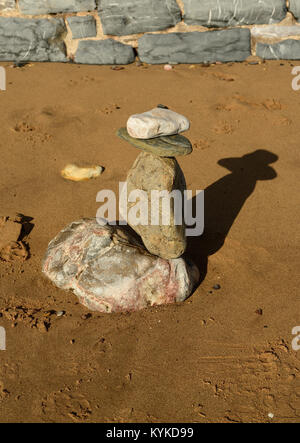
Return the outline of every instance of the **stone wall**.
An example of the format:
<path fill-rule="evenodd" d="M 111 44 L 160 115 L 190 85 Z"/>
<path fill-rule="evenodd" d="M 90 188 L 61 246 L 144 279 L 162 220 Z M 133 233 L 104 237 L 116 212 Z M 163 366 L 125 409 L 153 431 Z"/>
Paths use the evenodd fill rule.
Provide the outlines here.
<path fill-rule="evenodd" d="M 125 64 L 132 63 L 138 55 L 142 62 L 153 64 L 168 63 L 190 63 L 243 61 L 252 54 L 267 59 L 300 59 L 300 0 L 129 0 L 0 0 L 0 61 L 12 61 L 16 62 L 39 61 L 71 62 L 89 64 Z"/>

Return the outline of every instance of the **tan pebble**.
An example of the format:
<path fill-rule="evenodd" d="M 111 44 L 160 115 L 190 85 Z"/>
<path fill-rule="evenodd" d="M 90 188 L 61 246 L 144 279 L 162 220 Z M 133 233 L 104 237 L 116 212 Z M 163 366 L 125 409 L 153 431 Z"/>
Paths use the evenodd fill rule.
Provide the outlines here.
<path fill-rule="evenodd" d="M 61 172 L 62 177 L 68 180 L 75 181 L 81 181 L 88 180 L 90 179 L 99 177 L 102 173 L 104 169 L 104 168 L 100 166 L 86 167 L 81 168 L 73 164 L 68 164 Z"/>

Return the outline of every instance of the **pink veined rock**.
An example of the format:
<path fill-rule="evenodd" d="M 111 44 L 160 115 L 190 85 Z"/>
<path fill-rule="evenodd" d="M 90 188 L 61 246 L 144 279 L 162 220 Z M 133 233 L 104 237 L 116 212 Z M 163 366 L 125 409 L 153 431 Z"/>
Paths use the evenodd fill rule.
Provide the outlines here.
<path fill-rule="evenodd" d="M 52 282 L 59 288 L 73 291 L 77 296 L 82 304 L 93 311 L 108 312 L 133 311 L 139 310 L 149 306 L 181 302 L 191 295 L 193 289 L 199 278 L 199 272 L 195 264 L 187 263 L 183 258 L 167 260 L 155 256 L 149 253 L 142 244 L 131 235 L 126 227 L 100 226 L 95 219 L 85 219 L 71 224 L 63 230 L 50 243 L 43 264 L 43 271 Z"/>

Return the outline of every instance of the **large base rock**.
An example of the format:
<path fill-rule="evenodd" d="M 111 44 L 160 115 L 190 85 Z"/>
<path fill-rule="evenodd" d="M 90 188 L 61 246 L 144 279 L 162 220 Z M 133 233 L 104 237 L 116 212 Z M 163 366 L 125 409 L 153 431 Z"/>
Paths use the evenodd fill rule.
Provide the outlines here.
<path fill-rule="evenodd" d="M 93 218 L 72 223 L 62 231 L 49 245 L 43 265 L 43 272 L 61 289 L 71 289 L 78 297 L 81 303 L 92 310 L 104 312 L 129 311 L 135 311 L 150 306 L 184 301 L 191 293 L 199 278 L 198 269 L 192 264 L 187 262 L 182 259 L 166 260 L 151 255 L 145 249 L 124 227 L 101 226 Z"/>

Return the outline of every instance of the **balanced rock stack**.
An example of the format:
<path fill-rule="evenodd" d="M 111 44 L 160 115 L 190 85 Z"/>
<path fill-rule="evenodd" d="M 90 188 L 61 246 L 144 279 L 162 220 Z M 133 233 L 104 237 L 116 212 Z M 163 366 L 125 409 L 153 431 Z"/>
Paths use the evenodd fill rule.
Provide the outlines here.
<path fill-rule="evenodd" d="M 169 207 L 163 206 L 160 200 L 158 207 L 151 208 L 151 191 L 183 192 L 186 186 L 184 176 L 175 157 L 192 153 L 191 143 L 178 133 L 189 129 L 189 122 L 186 118 L 160 105 L 151 111 L 130 117 L 126 128 L 121 128 L 117 135 L 143 151 L 136 160 L 127 177 L 127 192 L 129 196 L 131 191 L 142 190 L 149 206 L 148 215 L 148 223 L 138 224 L 130 223 L 129 214 L 121 214 L 140 237 L 133 235 L 127 226 L 101 226 L 96 219 L 84 219 L 69 225 L 49 244 L 43 265 L 43 271 L 59 288 L 72 290 L 78 297 L 81 303 L 90 309 L 103 312 L 135 311 L 150 306 L 181 302 L 190 296 L 199 278 L 199 271 L 193 263 L 181 257 L 186 247 L 185 225 L 176 223 L 176 213 L 173 199 L 169 199 Z M 162 223 L 165 210 L 170 215 L 168 223 Z M 158 223 L 152 224 L 151 212 L 157 217 Z M 127 206 L 129 212 L 134 203 L 128 201 Z"/>
<path fill-rule="evenodd" d="M 152 208 L 152 191 L 165 192 L 169 193 L 179 191 L 183 203 L 183 193 L 186 188 L 184 176 L 175 157 L 192 153 L 192 145 L 187 138 L 177 134 L 188 129 L 190 125 L 186 118 L 168 109 L 158 107 L 146 113 L 134 115 L 128 119 L 127 127 L 119 130 L 118 135 L 136 147 L 144 151 L 137 158 L 127 177 L 127 188 L 128 196 L 134 190 L 142 190 L 147 193 L 148 213 L 148 224 L 134 226 L 128 221 L 131 226 L 141 237 L 148 251 L 165 259 L 171 259 L 180 257 L 186 249 L 185 227 L 183 223 L 176 225 L 174 199 L 170 200 L 168 208 L 163 207 L 162 198 L 156 208 Z M 163 224 L 163 214 L 164 210 L 169 217 L 168 224 Z M 156 213 L 157 224 L 155 225 L 152 219 L 153 213 Z M 128 213 L 135 203 L 128 202 Z M 120 214 L 124 217 L 127 214 Z M 180 214 L 182 219 L 184 214 Z"/>

